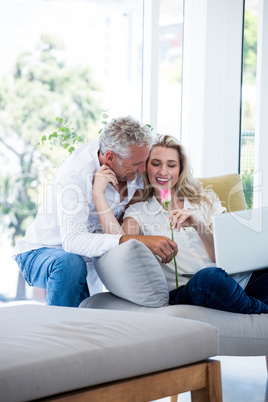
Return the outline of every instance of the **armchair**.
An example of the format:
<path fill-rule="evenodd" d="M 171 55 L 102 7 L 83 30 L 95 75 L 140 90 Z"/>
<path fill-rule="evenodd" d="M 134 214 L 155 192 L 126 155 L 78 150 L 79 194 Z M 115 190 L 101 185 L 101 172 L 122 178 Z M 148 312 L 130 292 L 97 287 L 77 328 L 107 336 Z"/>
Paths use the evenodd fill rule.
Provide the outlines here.
<path fill-rule="evenodd" d="M 243 190 L 241 179 L 239 174 L 228 174 L 226 175 L 204 178 L 197 179 L 202 182 L 204 189 L 212 189 L 218 196 L 221 202 L 222 206 L 226 207 L 227 212 L 231 212 L 236 211 L 247 209 L 247 207 L 244 195 Z"/>

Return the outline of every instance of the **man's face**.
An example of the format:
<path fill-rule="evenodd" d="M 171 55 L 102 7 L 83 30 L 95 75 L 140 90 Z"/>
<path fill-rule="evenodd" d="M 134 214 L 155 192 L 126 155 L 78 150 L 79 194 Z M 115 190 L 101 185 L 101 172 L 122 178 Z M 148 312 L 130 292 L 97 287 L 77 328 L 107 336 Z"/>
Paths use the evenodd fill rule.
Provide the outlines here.
<path fill-rule="evenodd" d="M 149 155 L 150 148 L 149 146 L 139 147 L 133 145 L 129 147 L 130 157 L 124 159 L 119 156 L 115 156 L 113 161 L 110 165 L 110 167 L 115 173 L 119 181 L 130 181 L 134 180 L 137 172 L 144 172 L 146 169 L 146 161 Z"/>

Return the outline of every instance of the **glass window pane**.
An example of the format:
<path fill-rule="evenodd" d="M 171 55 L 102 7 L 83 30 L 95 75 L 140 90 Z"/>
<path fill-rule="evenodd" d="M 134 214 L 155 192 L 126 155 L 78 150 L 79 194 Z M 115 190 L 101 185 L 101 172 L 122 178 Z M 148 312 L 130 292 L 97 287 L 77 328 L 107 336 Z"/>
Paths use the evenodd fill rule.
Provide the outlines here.
<path fill-rule="evenodd" d="M 22 236 L 35 215 L 37 206 L 41 202 L 43 190 L 39 186 L 45 171 L 51 163 L 55 166 L 67 155 L 55 150 L 51 151 L 47 141 L 44 146 L 37 146 L 38 141 L 44 136 L 48 137 L 57 128 L 56 116 L 67 118 L 77 132 L 87 139 L 96 139 L 103 120 L 102 114 L 105 110 L 110 118 L 126 114 L 131 114 L 140 119 L 141 115 L 141 96 L 143 0 L 49 0 L 0 0 L 0 48 L 2 56 L 0 66 L 0 148 L 1 160 L 0 183 L 2 204 L 0 229 L 1 241 L 0 297 L 16 297 L 18 271 L 16 263 L 11 259 L 12 243 Z"/>
<path fill-rule="evenodd" d="M 170 134 L 178 137 L 180 136 L 181 116 L 181 93 L 182 71 L 182 53 L 183 31 L 183 0 L 160 0 L 159 33 L 159 77 L 158 100 L 158 132 Z"/>
<path fill-rule="evenodd" d="M 252 208 L 253 200 L 253 183 L 254 161 L 254 149 L 255 127 L 256 86 L 256 74 L 257 52 L 258 26 L 258 12 L 259 0 L 245 0 L 244 40 L 243 71 L 242 94 L 242 106 L 241 131 L 240 172 L 242 176 L 243 185 L 248 208 Z"/>

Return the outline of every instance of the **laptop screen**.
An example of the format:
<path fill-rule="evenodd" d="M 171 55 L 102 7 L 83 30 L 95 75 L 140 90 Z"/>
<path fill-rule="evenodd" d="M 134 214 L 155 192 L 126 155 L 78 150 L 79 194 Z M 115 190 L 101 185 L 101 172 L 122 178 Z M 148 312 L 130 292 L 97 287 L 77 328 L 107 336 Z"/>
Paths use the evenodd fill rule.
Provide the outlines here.
<path fill-rule="evenodd" d="M 214 215 L 212 219 L 214 236 L 214 242 L 216 261 L 216 265 L 230 274 L 234 274 L 268 267 L 268 207 L 226 213 L 218 215 Z"/>

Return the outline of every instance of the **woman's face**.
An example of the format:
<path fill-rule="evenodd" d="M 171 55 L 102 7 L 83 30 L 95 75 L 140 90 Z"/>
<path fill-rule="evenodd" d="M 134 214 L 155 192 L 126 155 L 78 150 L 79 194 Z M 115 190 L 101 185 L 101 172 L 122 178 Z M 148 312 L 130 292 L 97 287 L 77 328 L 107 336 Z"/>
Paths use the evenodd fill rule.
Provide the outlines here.
<path fill-rule="evenodd" d="M 178 179 L 180 172 L 180 166 L 179 155 L 177 150 L 172 148 L 167 148 L 160 146 L 154 146 L 151 151 L 147 165 L 147 171 L 149 180 L 154 190 L 156 196 L 159 196 L 162 189 L 171 189 L 171 193 L 174 194 L 174 187 Z"/>

